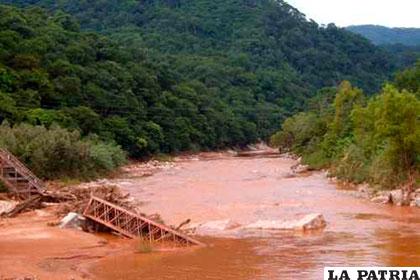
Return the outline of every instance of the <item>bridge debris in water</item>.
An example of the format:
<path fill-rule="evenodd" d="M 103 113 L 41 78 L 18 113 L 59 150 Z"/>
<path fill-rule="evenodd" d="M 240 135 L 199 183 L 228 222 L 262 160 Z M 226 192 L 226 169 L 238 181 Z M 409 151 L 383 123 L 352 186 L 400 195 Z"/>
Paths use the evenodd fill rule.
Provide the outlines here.
<path fill-rule="evenodd" d="M 160 243 L 169 242 L 177 244 L 181 246 L 190 246 L 192 245 L 205 246 L 205 244 L 179 232 L 167 226 L 163 225 L 144 217 L 142 217 L 119 206 L 113 204 L 102 199 L 92 196 L 83 214 L 86 218 L 105 226 L 129 238 L 139 238 L 152 243 Z"/>

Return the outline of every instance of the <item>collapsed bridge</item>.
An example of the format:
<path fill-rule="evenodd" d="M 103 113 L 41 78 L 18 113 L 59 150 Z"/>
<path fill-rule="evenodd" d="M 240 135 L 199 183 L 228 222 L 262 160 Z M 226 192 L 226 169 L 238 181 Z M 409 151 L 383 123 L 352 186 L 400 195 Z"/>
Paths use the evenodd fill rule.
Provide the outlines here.
<path fill-rule="evenodd" d="M 129 238 L 136 238 L 153 243 L 162 243 L 169 242 L 181 246 L 187 246 L 196 245 L 203 246 L 204 244 L 165 225 L 156 222 L 145 217 L 140 216 L 119 206 L 92 195 L 83 213 L 85 217 L 96 223 L 100 224 Z M 10 152 L 4 149 L 0 149 L 0 180 L 11 193 L 20 199 L 27 199 L 20 204 L 22 209 L 31 204 L 33 200 L 39 201 L 48 196 L 44 183 Z"/>
<path fill-rule="evenodd" d="M 129 238 L 139 238 L 142 240 L 148 241 L 151 243 L 160 243 L 169 242 L 174 243 L 180 246 L 189 246 L 193 245 L 204 246 L 205 244 L 179 232 L 165 225 L 158 223 L 147 218 L 140 216 L 121 207 L 108 202 L 102 199 L 92 196 L 83 214 L 87 218 L 105 226 Z"/>

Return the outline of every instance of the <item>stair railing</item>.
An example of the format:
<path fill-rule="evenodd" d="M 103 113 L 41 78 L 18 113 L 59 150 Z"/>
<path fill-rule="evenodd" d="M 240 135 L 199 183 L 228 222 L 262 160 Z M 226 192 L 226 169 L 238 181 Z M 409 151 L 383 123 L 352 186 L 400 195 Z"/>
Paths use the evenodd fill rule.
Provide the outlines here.
<path fill-rule="evenodd" d="M 4 162 L 16 169 L 19 174 L 26 179 L 27 179 L 30 186 L 35 188 L 38 192 L 43 192 L 45 187 L 43 181 L 41 180 L 34 174 L 18 159 L 11 153 L 7 150 L 2 148 L 0 148 L 0 157 L 2 160 Z"/>

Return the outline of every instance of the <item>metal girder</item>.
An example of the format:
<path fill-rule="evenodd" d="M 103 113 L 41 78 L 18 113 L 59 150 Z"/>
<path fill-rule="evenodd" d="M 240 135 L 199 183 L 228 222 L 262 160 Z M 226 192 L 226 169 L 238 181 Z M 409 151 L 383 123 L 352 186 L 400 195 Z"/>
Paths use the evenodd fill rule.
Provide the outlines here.
<path fill-rule="evenodd" d="M 105 226 L 129 238 L 142 238 L 151 242 L 160 242 L 171 239 L 171 241 L 183 246 L 196 245 L 205 246 L 205 244 L 177 231 L 167 226 L 138 215 L 121 207 L 99 198 L 92 196 L 84 211 L 84 216 L 89 219 Z"/>

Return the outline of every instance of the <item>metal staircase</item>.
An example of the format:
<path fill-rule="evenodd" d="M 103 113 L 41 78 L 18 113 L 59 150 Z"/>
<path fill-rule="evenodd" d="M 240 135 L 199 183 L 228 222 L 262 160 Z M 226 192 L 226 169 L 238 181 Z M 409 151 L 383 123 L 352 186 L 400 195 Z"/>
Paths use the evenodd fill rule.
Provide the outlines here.
<path fill-rule="evenodd" d="M 45 190 L 44 183 L 38 178 L 23 164 L 18 160 L 15 156 L 5 149 L 0 149 L 0 180 L 8 189 L 11 192 L 22 198 L 27 198 L 31 196 L 31 195 L 43 193 Z"/>
<path fill-rule="evenodd" d="M 167 226 L 158 223 L 144 217 L 142 217 L 123 208 L 96 197 L 92 196 L 84 212 L 84 216 L 113 230 L 129 238 L 138 238 L 151 243 L 156 243 L 169 242 L 181 246 L 187 246 L 194 245 L 205 246 L 204 244 Z"/>

